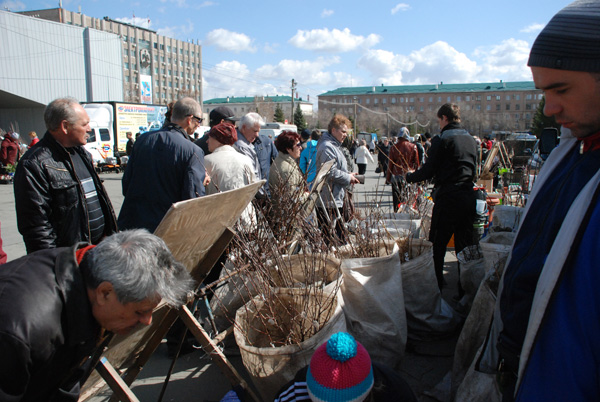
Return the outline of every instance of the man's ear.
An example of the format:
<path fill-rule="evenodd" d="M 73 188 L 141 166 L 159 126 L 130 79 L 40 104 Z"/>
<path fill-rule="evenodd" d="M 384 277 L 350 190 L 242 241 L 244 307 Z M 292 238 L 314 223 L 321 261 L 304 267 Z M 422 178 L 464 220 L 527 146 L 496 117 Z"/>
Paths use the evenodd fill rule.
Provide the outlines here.
<path fill-rule="evenodd" d="M 95 291 L 96 300 L 97 304 L 102 305 L 106 304 L 114 291 L 114 289 L 111 283 L 106 281 L 104 281 L 99 284 Z"/>

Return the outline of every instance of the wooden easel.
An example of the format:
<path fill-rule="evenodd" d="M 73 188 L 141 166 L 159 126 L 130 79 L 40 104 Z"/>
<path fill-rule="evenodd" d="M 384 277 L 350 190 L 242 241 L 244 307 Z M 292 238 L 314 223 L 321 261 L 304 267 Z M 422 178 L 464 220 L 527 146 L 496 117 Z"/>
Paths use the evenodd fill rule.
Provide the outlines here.
<path fill-rule="evenodd" d="M 218 341 L 211 338 L 189 309 L 197 297 L 193 300 L 177 309 L 168 308 L 164 305 L 156 310 L 153 318 L 160 316 L 159 322 L 154 322 L 151 327 L 137 344 L 143 346 L 140 352 L 133 351 L 127 361 L 134 361 L 121 376 L 105 357 L 99 358 L 95 368 L 114 393 L 112 400 L 118 400 L 128 402 L 139 402 L 137 398 L 129 388 L 158 347 L 170 328 L 177 319 L 181 318 L 188 329 L 196 338 L 204 351 L 227 378 L 233 386 L 240 385 L 245 391 L 247 396 L 257 402 L 261 401 L 222 352 L 217 345 Z M 230 226 L 238 219 L 242 212 L 264 182 L 264 180 L 239 189 L 213 196 L 211 201 L 208 197 L 203 197 L 209 206 L 213 208 L 222 205 L 226 208 L 230 204 L 235 204 L 235 208 L 230 215 L 222 214 L 223 222 L 227 223 L 223 231 L 206 252 L 198 252 L 203 257 L 195 264 L 189 263 L 195 259 L 190 259 L 189 245 L 179 248 L 179 244 L 172 244 L 172 234 L 179 230 L 185 232 L 190 220 L 185 215 L 175 216 L 177 212 L 169 215 L 176 208 L 177 204 L 168 212 L 155 234 L 163 238 L 176 258 L 188 268 L 193 279 L 199 284 L 204 280 L 232 240 L 234 233 Z M 170 225 L 181 225 L 172 232 L 161 229 Z M 198 199 L 192 202 L 203 203 L 203 199 Z"/>

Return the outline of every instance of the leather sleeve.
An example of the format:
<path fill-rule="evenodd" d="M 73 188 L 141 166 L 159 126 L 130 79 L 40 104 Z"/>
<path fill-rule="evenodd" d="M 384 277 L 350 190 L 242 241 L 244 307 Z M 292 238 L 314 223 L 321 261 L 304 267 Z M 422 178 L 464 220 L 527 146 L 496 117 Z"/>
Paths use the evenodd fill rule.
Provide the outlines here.
<path fill-rule="evenodd" d="M 29 348 L 22 342 L 13 336 L 0 332 L 0 363 L 0 401 L 7 402 L 20 401 L 26 392 L 30 378 L 30 368 L 31 362 Z"/>
<path fill-rule="evenodd" d="M 50 222 L 51 207 L 50 204 L 51 199 L 50 186 L 38 163 L 29 160 L 25 160 L 18 164 L 14 179 L 14 190 L 18 228 L 23 237 L 28 254 L 29 253 L 42 249 L 52 248 L 56 247 L 56 234 Z"/>

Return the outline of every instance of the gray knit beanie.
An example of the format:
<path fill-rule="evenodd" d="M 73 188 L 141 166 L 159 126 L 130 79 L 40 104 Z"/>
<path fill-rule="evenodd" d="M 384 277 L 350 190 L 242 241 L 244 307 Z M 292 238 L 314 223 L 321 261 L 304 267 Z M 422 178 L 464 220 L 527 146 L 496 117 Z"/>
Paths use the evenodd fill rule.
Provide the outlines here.
<path fill-rule="evenodd" d="M 595 72 L 600 72 L 600 0 L 579 0 L 572 3 L 557 13 L 539 34 L 532 47 L 528 63 L 529 67 L 542 67 L 572 71 Z"/>

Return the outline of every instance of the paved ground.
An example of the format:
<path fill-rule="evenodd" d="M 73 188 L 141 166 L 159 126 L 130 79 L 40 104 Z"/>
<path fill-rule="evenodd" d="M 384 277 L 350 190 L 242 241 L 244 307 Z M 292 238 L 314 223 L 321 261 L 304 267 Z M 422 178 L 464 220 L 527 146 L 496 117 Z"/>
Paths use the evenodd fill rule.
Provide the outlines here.
<path fill-rule="evenodd" d="M 200 350 L 179 358 L 163 401 L 218 401 L 230 388 L 228 382 L 220 372 Z M 431 391 L 442 379 L 451 368 L 456 335 L 449 338 L 433 342 L 409 343 L 404 361 L 401 366 L 401 371 L 421 401 L 427 402 L 436 400 L 423 393 Z M 141 401 L 157 401 L 164 379 L 171 361 L 167 358 L 166 345 L 162 344 L 133 385 L 132 389 Z M 9 261 L 13 260 L 25 254 L 25 249 L 20 235 L 17 230 L 12 185 L 0 185 L 0 214 L 2 237 Z M 357 206 L 362 206 L 365 198 L 373 199 L 380 193 L 381 206 L 391 208 L 390 186 L 385 186 L 382 176 L 374 173 L 375 165 L 368 165 L 365 186 L 357 186 L 355 194 Z M 117 215 L 123 200 L 121 193 L 121 174 L 103 172 L 102 177 Z M 443 297 L 453 306 L 452 297 L 456 292 L 456 259 L 450 251 L 446 256 L 447 266 L 447 280 L 449 287 L 444 290 Z M 93 402 L 109 401 L 110 390 L 105 390 L 89 400 Z M 240 357 L 231 356 L 230 360 L 240 373 L 246 374 Z"/>

